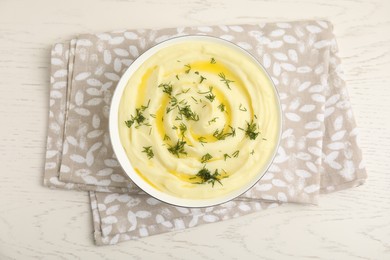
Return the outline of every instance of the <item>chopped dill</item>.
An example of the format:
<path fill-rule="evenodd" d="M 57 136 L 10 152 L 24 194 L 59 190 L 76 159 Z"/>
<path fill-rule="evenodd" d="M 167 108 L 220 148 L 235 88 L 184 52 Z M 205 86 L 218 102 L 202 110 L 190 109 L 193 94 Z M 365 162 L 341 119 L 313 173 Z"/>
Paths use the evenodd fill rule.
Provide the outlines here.
<path fill-rule="evenodd" d="M 239 110 L 242 111 L 246 112 L 248 110 L 241 104 L 240 103 Z"/>
<path fill-rule="evenodd" d="M 225 106 L 222 102 L 218 107 L 222 113 L 223 112 L 225 111 Z"/>
<path fill-rule="evenodd" d="M 213 134 L 214 137 L 219 140 L 225 140 L 225 138 L 230 136 L 234 137 L 236 135 L 235 128 L 234 128 L 230 126 L 229 127 L 231 131 L 229 132 L 224 133 L 223 130 L 216 129 L 214 133 Z"/>
<path fill-rule="evenodd" d="M 215 123 L 217 121 L 215 120 L 219 118 L 218 117 L 214 117 L 214 118 L 208 121 L 209 126 L 211 123 Z"/>
<path fill-rule="evenodd" d="M 202 76 L 201 74 L 200 76 L 200 82 L 198 83 L 201 83 L 208 78 Z"/>
<path fill-rule="evenodd" d="M 231 89 L 229 84 L 235 81 L 227 79 L 224 73 L 222 72 L 217 75 L 221 78 L 220 81 L 224 82 L 225 85 L 230 89 Z"/>
<path fill-rule="evenodd" d="M 191 66 L 188 64 L 187 64 L 184 66 L 188 69 L 185 70 L 186 75 L 187 74 L 191 71 Z"/>
<path fill-rule="evenodd" d="M 201 162 L 202 163 L 204 163 L 208 161 L 213 158 L 208 152 L 207 155 L 206 153 L 203 157 L 202 155 Z"/>
<path fill-rule="evenodd" d="M 259 134 L 260 133 L 255 131 L 258 129 L 257 124 L 253 122 L 253 119 L 250 123 L 246 122 L 246 129 L 238 128 L 243 131 L 244 131 L 246 136 L 249 137 L 250 140 L 255 140 Z"/>
<path fill-rule="evenodd" d="M 170 96 L 171 96 L 173 88 L 172 84 L 170 83 L 160 83 L 162 84 L 158 85 L 158 88 L 163 88 L 163 92 L 169 95 Z"/>
<path fill-rule="evenodd" d="M 202 145 L 202 147 L 204 143 L 208 143 L 206 142 L 206 138 L 204 137 L 199 137 L 198 140 Z"/>
<path fill-rule="evenodd" d="M 179 126 L 179 129 L 182 135 L 183 136 L 184 136 L 186 131 L 187 131 L 187 126 L 183 123 L 182 122 Z"/>
<path fill-rule="evenodd" d="M 181 93 L 188 93 L 190 89 L 189 87 L 187 90 L 182 90 Z"/>
<path fill-rule="evenodd" d="M 142 147 L 145 149 L 141 152 L 147 153 L 146 154 L 149 160 L 150 159 L 154 157 L 153 149 L 152 151 L 152 146 L 147 146 L 149 147 Z"/>
<path fill-rule="evenodd" d="M 124 122 L 129 129 L 135 122 L 136 124 L 136 128 L 137 128 L 142 125 L 145 125 L 150 126 L 150 124 L 144 120 L 146 120 L 146 118 L 143 114 L 144 111 L 148 108 L 150 103 L 150 98 L 146 106 L 144 105 L 143 104 L 140 108 L 136 108 L 136 113 L 135 115 L 131 115 L 131 119 Z"/>
<path fill-rule="evenodd" d="M 205 98 L 209 100 L 211 102 L 213 102 L 216 96 L 214 95 L 212 91 L 213 91 L 213 86 L 209 86 L 209 90 L 204 92 L 200 92 L 200 91 L 197 93 L 201 94 L 206 95 Z"/>
<path fill-rule="evenodd" d="M 212 175 L 210 171 L 211 170 L 209 170 L 204 167 L 195 175 L 201 179 L 201 182 L 197 183 L 198 184 L 202 184 L 207 183 L 212 184 L 212 187 L 214 187 L 215 182 L 217 182 L 222 185 L 221 180 L 220 182 L 221 177 L 217 169 L 215 171 Z"/>
<path fill-rule="evenodd" d="M 179 114 L 182 115 L 188 120 L 198 121 L 199 119 L 199 115 L 192 111 L 190 105 L 186 105 L 182 107 L 179 106 L 178 108 L 179 110 Z"/>
<path fill-rule="evenodd" d="M 187 153 L 184 148 L 184 146 L 186 143 L 187 142 L 182 139 L 180 140 L 178 140 L 176 144 L 172 146 L 170 144 L 168 148 L 167 148 L 170 153 L 177 156 L 179 159 L 180 155 L 187 155 Z"/>

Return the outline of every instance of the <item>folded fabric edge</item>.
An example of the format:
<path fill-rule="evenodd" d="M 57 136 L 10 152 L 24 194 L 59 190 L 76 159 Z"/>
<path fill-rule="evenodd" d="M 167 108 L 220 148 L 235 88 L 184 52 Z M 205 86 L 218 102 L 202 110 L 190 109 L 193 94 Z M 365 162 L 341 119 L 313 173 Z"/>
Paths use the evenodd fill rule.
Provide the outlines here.
<path fill-rule="evenodd" d="M 96 245 L 100 246 L 117 244 L 119 242 L 131 240 L 137 240 L 141 238 L 170 232 L 174 232 L 198 226 L 208 224 L 217 223 L 215 222 L 205 223 L 199 224 L 195 224 L 190 227 L 181 226 L 183 227 L 170 227 L 164 226 L 164 223 L 149 225 L 145 227 L 137 228 L 134 225 L 134 230 L 128 231 L 121 233 L 112 234 L 108 235 L 104 235 L 102 229 L 102 222 L 101 216 L 99 212 L 98 205 L 98 201 L 96 196 L 96 192 L 90 192 L 90 198 L 92 214 L 92 218 L 94 229 L 94 237 Z M 253 204 L 253 210 L 249 210 L 243 214 L 239 214 L 229 217 L 222 219 L 217 222 L 221 222 L 264 210 L 274 208 L 279 206 L 282 204 L 272 201 L 263 201 L 261 200 L 253 201 L 254 200 L 245 202 Z M 193 218 L 193 215 L 187 215 L 187 216 L 170 219 L 170 221 L 177 222 L 181 222 L 185 219 Z M 137 232 L 137 235 L 134 233 Z"/>

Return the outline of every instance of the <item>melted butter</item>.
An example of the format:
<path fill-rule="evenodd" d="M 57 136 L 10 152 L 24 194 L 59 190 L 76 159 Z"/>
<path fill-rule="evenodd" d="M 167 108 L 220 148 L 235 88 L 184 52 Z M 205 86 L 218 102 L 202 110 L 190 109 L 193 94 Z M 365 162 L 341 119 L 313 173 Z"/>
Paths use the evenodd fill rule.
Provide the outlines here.
<path fill-rule="evenodd" d="M 148 84 L 151 77 L 153 73 L 157 66 L 147 70 L 145 74 L 142 77 L 141 82 L 138 87 L 137 97 L 136 104 L 137 107 L 144 105 L 147 89 Z"/>
<path fill-rule="evenodd" d="M 166 133 L 164 129 L 164 126 L 163 119 L 169 99 L 167 95 L 164 95 L 162 98 L 161 104 L 159 108 L 156 113 L 156 117 L 155 121 L 159 135 L 163 139 Z"/>
<path fill-rule="evenodd" d="M 233 72 L 226 66 L 220 62 L 216 62 L 215 64 L 212 64 L 208 61 L 199 61 L 190 64 L 191 68 L 196 71 L 206 71 L 210 73 L 213 73 L 217 75 L 221 72 L 225 74 L 226 78 L 230 80 L 233 80 L 235 85 L 239 88 L 241 92 L 245 93 L 246 98 L 248 102 L 250 105 L 250 110 L 249 108 L 251 119 L 253 116 L 253 111 L 252 104 L 249 92 L 248 91 L 245 87 L 244 84 L 240 78 L 236 77 L 235 73 Z M 220 99 L 225 100 L 227 100 L 221 97 L 222 96 L 220 93 Z M 217 92 L 215 94 L 217 97 Z"/>

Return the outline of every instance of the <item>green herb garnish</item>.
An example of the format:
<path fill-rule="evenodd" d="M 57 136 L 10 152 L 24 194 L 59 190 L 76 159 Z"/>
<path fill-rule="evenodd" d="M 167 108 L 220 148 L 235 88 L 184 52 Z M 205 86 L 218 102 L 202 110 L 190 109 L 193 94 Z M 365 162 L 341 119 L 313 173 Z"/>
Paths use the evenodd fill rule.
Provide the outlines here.
<path fill-rule="evenodd" d="M 182 135 L 183 136 L 184 136 L 186 131 L 187 131 L 187 126 L 183 123 L 182 122 L 179 126 L 179 129 Z"/>
<path fill-rule="evenodd" d="M 212 57 L 210 61 L 211 64 L 216 64 L 216 60 Z"/>
<path fill-rule="evenodd" d="M 158 84 L 158 88 L 163 88 L 163 92 L 169 95 L 170 96 L 171 96 L 173 88 L 172 84 L 168 83 L 163 83 L 159 85 Z"/>
<path fill-rule="evenodd" d="M 224 73 L 222 72 L 217 75 L 221 78 L 220 81 L 224 82 L 225 85 L 230 89 L 231 89 L 229 84 L 233 82 L 234 82 L 234 81 L 227 79 Z"/>
<path fill-rule="evenodd" d="M 219 175 L 217 168 L 213 174 L 207 169 L 205 167 L 203 168 L 195 175 L 201 179 L 201 182 L 200 182 L 196 184 L 201 184 L 208 183 L 212 184 L 212 187 L 214 187 L 215 182 L 217 182 L 222 185 L 221 181 L 219 180 L 221 179 L 220 174 Z"/>
<path fill-rule="evenodd" d="M 249 124 L 247 121 L 246 129 L 239 128 L 239 129 L 244 131 L 246 136 L 249 137 L 250 140 L 255 140 L 259 134 L 260 133 L 255 131 L 258 129 L 257 124 L 253 122 L 253 119 Z"/>
<path fill-rule="evenodd" d="M 236 133 L 234 128 L 230 126 L 229 127 L 231 131 L 229 132 L 224 133 L 223 130 L 216 129 L 214 133 L 213 134 L 214 137 L 219 140 L 225 140 L 225 138 L 230 136 L 234 137 Z"/>
<path fill-rule="evenodd" d="M 170 137 L 169 136 L 165 134 L 163 139 L 164 141 L 169 140 L 170 140 Z"/>
<path fill-rule="evenodd" d="M 185 70 L 186 75 L 187 74 L 191 71 L 191 66 L 188 64 L 187 64 L 184 66 L 188 69 Z"/>
<path fill-rule="evenodd" d="M 209 94 L 204 97 L 209 100 L 211 102 L 213 102 L 216 96 L 212 93 Z"/>
<path fill-rule="evenodd" d="M 204 143 L 208 143 L 206 141 L 206 138 L 204 137 L 199 137 L 198 140 L 203 146 Z"/>
<path fill-rule="evenodd" d="M 206 153 L 203 157 L 202 155 L 201 162 L 202 163 L 204 163 L 208 161 L 213 158 L 208 152 L 207 155 Z"/>
<path fill-rule="evenodd" d="M 167 148 L 170 153 L 177 156 L 179 158 L 181 154 L 183 155 L 187 155 L 187 153 L 184 149 L 184 146 L 186 143 L 187 142 L 182 139 L 180 140 L 178 140 L 176 144 L 172 146 L 170 145 L 169 144 L 169 148 Z"/>
<path fill-rule="evenodd" d="M 213 86 L 209 86 L 209 90 L 205 92 L 200 92 L 200 91 L 197 93 L 206 95 L 205 98 L 209 100 L 211 102 L 213 102 L 216 96 L 213 94 L 212 89 L 213 91 Z"/>
<path fill-rule="evenodd" d="M 225 153 L 224 156 L 224 157 L 225 162 L 227 158 L 231 158 L 231 156 Z"/>
<path fill-rule="evenodd" d="M 236 158 L 239 156 L 239 150 L 237 150 L 231 155 Z"/>
<path fill-rule="evenodd" d="M 153 149 L 152 151 L 152 146 L 147 146 L 149 147 L 142 147 L 145 149 L 141 152 L 147 153 L 146 154 L 149 160 L 150 159 L 154 157 Z"/>
<path fill-rule="evenodd" d="M 247 110 L 245 107 L 244 108 L 242 104 L 240 104 L 239 109 L 240 110 L 246 112 Z"/>
<path fill-rule="evenodd" d="M 219 118 L 218 117 L 214 117 L 212 120 L 208 121 L 209 126 L 212 122 L 213 123 L 217 121 L 215 120 Z"/>
<path fill-rule="evenodd" d="M 218 107 L 222 113 L 223 112 L 225 111 L 225 106 L 222 102 Z"/>
<path fill-rule="evenodd" d="M 200 78 L 200 82 L 201 84 L 204 80 L 208 79 L 206 78 L 201 75 Z"/>
<path fill-rule="evenodd" d="M 179 114 L 182 115 L 188 120 L 198 121 L 199 119 L 199 115 L 192 111 L 190 105 L 186 105 L 182 107 L 179 106 L 178 108 L 179 110 Z"/>
<path fill-rule="evenodd" d="M 136 128 L 137 128 L 142 125 L 145 125 L 150 126 L 150 124 L 144 120 L 147 120 L 143 114 L 143 113 L 149 106 L 150 102 L 150 98 L 146 106 L 142 105 L 140 108 L 136 108 L 136 113 L 135 115 L 131 115 L 131 119 L 124 122 L 129 129 L 135 122 L 136 124 Z"/>

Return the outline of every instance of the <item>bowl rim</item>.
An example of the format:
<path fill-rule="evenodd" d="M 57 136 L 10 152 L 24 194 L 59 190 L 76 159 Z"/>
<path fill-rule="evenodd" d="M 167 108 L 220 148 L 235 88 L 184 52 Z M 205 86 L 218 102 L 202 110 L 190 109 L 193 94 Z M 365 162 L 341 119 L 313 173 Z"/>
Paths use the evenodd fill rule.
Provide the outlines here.
<path fill-rule="evenodd" d="M 264 67 L 251 53 L 232 42 L 218 37 L 206 35 L 187 35 L 181 36 L 173 37 L 156 44 L 144 52 L 138 57 L 134 61 L 125 71 L 118 82 L 111 100 L 109 116 L 109 134 L 112 148 L 117 159 L 120 165 L 123 170 L 133 183 L 143 191 L 159 201 L 176 206 L 192 208 L 197 208 L 214 206 L 228 202 L 240 196 L 252 188 L 267 172 L 275 158 L 280 145 L 283 126 L 282 123 L 282 111 L 279 93 L 270 75 Z M 130 78 L 146 60 L 162 49 L 172 45 L 190 41 L 204 41 L 218 43 L 234 49 L 251 59 L 265 74 L 271 85 L 275 95 L 278 109 L 279 125 L 277 140 L 272 155 L 268 161 L 259 172 L 255 178 L 239 188 L 222 196 L 209 199 L 195 199 L 181 198 L 165 193 L 154 188 L 144 180 L 135 171 L 130 161 L 120 140 L 118 118 L 119 106 L 124 91 Z"/>

